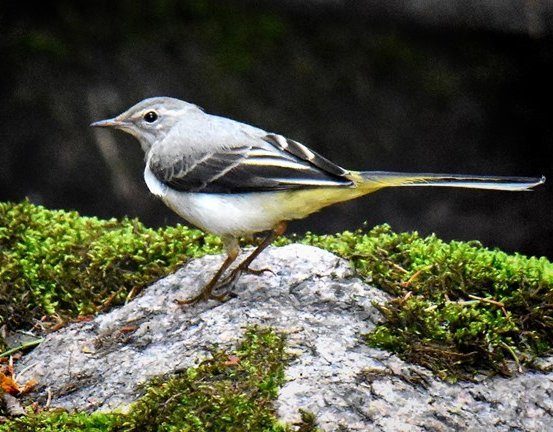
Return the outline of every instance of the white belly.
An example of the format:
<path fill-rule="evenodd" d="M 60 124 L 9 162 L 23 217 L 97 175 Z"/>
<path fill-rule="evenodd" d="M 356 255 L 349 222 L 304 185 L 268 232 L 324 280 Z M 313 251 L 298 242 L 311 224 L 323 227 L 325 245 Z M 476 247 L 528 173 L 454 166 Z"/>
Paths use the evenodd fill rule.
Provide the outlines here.
<path fill-rule="evenodd" d="M 275 227 L 277 223 L 284 219 L 280 212 L 275 213 L 266 210 L 267 197 L 264 193 L 234 194 L 184 193 L 169 190 L 163 201 L 174 211 L 189 222 L 206 231 L 223 236 L 239 236 L 269 230 Z"/>
<path fill-rule="evenodd" d="M 180 192 L 172 189 L 155 178 L 147 166 L 143 176 L 151 192 L 162 199 L 164 203 L 179 215 L 202 230 L 221 236 L 240 236 L 273 229 L 279 222 L 295 219 L 300 219 L 329 205 L 350 199 L 363 194 L 355 189 L 333 188 L 322 188 L 300 191 L 266 192 L 231 194 L 197 193 Z"/>
<path fill-rule="evenodd" d="M 273 200 L 264 193 L 228 194 L 194 193 L 180 192 L 168 187 L 157 179 L 147 166 L 144 175 L 147 186 L 153 194 L 161 198 L 166 205 L 186 220 L 201 229 L 211 233 L 223 236 L 238 236 L 272 229 L 281 220 L 283 216 L 280 211 L 273 215 L 274 210 L 267 208 L 267 200 Z"/>

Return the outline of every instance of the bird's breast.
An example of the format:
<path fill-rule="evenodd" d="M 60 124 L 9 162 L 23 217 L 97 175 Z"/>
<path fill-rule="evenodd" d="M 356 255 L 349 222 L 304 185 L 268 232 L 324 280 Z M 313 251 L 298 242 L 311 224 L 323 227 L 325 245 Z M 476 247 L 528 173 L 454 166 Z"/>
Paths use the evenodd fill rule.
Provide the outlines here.
<path fill-rule="evenodd" d="M 157 196 L 162 198 L 166 196 L 168 186 L 160 181 L 156 177 L 152 172 L 149 167 L 149 163 L 147 163 L 144 173 L 144 178 L 145 182 L 151 193 Z"/>

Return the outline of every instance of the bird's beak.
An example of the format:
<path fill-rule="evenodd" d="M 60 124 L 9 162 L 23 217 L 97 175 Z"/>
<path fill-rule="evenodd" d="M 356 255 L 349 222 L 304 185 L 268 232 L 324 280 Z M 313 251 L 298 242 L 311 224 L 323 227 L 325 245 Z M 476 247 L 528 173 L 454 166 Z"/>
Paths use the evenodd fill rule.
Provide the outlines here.
<path fill-rule="evenodd" d="M 89 125 L 92 127 L 98 127 L 109 128 L 107 127 L 115 128 L 119 128 L 121 127 L 123 122 L 116 117 L 117 118 L 108 119 L 94 122 Z"/>

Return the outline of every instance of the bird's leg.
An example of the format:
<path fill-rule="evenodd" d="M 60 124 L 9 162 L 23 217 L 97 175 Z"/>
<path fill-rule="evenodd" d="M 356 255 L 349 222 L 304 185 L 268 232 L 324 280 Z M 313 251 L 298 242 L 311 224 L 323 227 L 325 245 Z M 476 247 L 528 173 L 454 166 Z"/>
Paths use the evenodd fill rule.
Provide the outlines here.
<path fill-rule="evenodd" d="M 223 288 L 233 283 L 242 273 L 247 272 L 255 274 L 260 274 L 266 271 L 272 271 L 268 269 L 255 270 L 249 269 L 249 266 L 258 255 L 273 242 L 276 238 L 284 233 L 287 227 L 287 222 L 280 222 L 263 240 L 254 251 L 237 266 L 224 280 L 220 281 L 222 275 L 237 258 L 240 252 L 240 248 L 237 239 L 233 237 L 223 238 L 224 245 L 227 251 L 227 257 L 226 259 L 210 281 L 197 296 L 187 300 L 175 300 L 179 304 L 193 304 L 201 300 L 207 300 L 212 298 L 221 301 L 225 298 L 225 293 L 218 295 L 213 294 L 213 290 Z"/>
<path fill-rule="evenodd" d="M 279 223 L 274 227 L 253 252 L 238 265 L 224 281 L 223 284 L 227 285 L 235 281 L 242 273 L 247 272 L 255 274 L 260 274 L 266 271 L 272 271 L 269 269 L 251 270 L 249 266 L 261 252 L 269 246 L 274 240 L 285 232 L 288 224 L 284 221 Z"/>
<path fill-rule="evenodd" d="M 176 300 L 176 303 L 181 304 L 193 304 L 201 300 L 207 300 L 211 298 L 222 301 L 225 296 L 224 294 L 218 295 L 213 295 L 213 289 L 221 287 L 218 284 L 220 278 L 227 269 L 237 258 L 240 252 L 239 244 L 237 238 L 230 237 L 228 238 L 222 238 L 227 252 L 227 257 L 221 266 L 206 286 L 202 290 L 199 294 L 191 299 L 183 300 Z M 227 283 L 223 283 L 223 287 L 229 284 Z"/>

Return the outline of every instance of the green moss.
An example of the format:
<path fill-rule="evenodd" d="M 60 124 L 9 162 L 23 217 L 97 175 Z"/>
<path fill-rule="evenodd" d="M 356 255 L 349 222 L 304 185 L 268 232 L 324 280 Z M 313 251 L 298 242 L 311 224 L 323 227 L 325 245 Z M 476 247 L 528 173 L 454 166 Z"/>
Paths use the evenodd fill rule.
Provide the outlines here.
<path fill-rule="evenodd" d="M 287 362 L 283 337 L 270 330 L 251 329 L 246 333 L 245 340 L 231 356 L 221 350 L 213 353 L 213 358 L 203 363 L 197 368 L 189 369 L 184 373 L 166 380 L 159 379 L 153 382 L 145 396 L 133 406 L 130 415 L 130 421 L 125 423 L 125 430 L 156 431 L 186 430 L 203 431 L 219 430 L 232 431 L 286 431 L 285 427 L 277 424 L 271 404 L 284 380 L 284 368 Z"/>
<path fill-rule="evenodd" d="M 91 414 L 83 413 L 51 412 L 37 415 L 31 415 L 4 423 L 0 423 L 0 431 L 3 432 L 99 432 L 105 432 L 114 430 L 114 426 L 120 422 L 120 415 L 111 413 L 95 413 Z"/>
<path fill-rule="evenodd" d="M 221 251 L 221 244 L 219 238 L 182 226 L 155 230 L 144 227 L 138 220 L 104 220 L 80 216 L 75 212 L 48 210 L 25 201 L 19 204 L 9 203 L 0 203 L 0 326 L 4 324 L 13 329 L 27 327 L 42 316 L 56 314 L 64 318 L 93 313 L 109 305 L 123 302 L 130 293 L 135 294 L 143 287 L 160 277 L 174 270 L 189 258 Z"/>
<path fill-rule="evenodd" d="M 0 425 L 0 432 L 92 431 L 119 432 L 163 432 L 252 431 L 281 432 L 292 431 L 291 427 L 282 424 L 277 421 L 272 403 L 284 381 L 284 369 L 289 359 L 285 351 L 285 338 L 270 329 L 250 328 L 246 332 L 243 340 L 234 352 L 230 353 L 220 350 L 214 350 L 210 359 L 177 375 L 156 379 L 149 383 L 145 395 L 132 405 L 127 414 L 115 413 L 44 413 L 14 420 Z M 302 422 L 296 426 L 302 432 L 316 431 L 314 416 L 302 412 Z"/>
<path fill-rule="evenodd" d="M 498 250 L 488 250 L 477 242 L 445 242 L 434 236 L 423 238 L 416 233 L 394 233 L 389 226 L 383 225 L 368 231 L 346 232 L 332 236 L 306 235 L 303 242 L 327 249 L 351 261 L 360 273 L 394 296 L 389 302 L 377 305 L 386 320 L 366 337 L 369 344 L 395 352 L 406 360 L 426 366 L 447 379 L 469 378 L 478 370 L 488 370 L 509 374 L 508 360 L 531 365 L 533 357 L 553 352 L 553 265 L 545 258 L 530 258 L 516 254 L 510 255 Z"/>
<path fill-rule="evenodd" d="M 389 350 L 412 362 L 424 365 L 447 379 L 469 378 L 477 371 L 486 370 L 508 374 L 510 360 L 530 366 L 534 357 L 551 353 L 553 344 L 553 265 L 544 258 L 531 258 L 483 248 L 478 242 L 445 242 L 433 236 L 422 238 L 416 233 L 394 233 L 387 224 L 368 231 L 346 232 L 332 236 L 307 235 L 300 241 L 327 249 L 351 261 L 359 273 L 394 296 L 390 302 L 378 305 L 386 320 L 366 338 L 371 345 Z M 0 323 L 13 328 L 28 326 L 45 314 L 58 314 L 66 318 L 91 313 L 122 301 L 156 279 L 174 270 L 190 257 L 222 251 L 219 238 L 182 226 L 153 230 L 134 220 L 103 220 L 78 216 L 76 212 L 54 211 L 25 202 L 0 204 Z M 289 243 L 290 239 L 280 239 L 277 244 Z"/>

